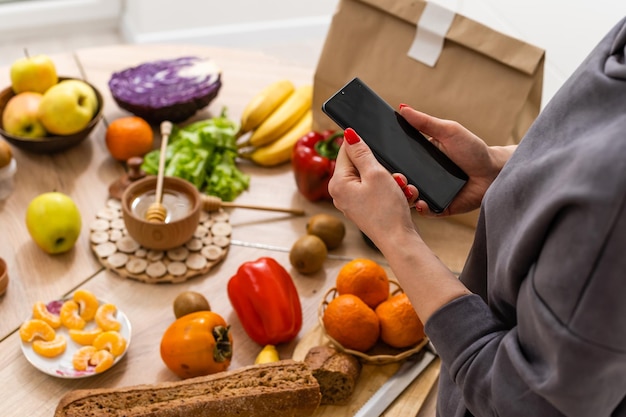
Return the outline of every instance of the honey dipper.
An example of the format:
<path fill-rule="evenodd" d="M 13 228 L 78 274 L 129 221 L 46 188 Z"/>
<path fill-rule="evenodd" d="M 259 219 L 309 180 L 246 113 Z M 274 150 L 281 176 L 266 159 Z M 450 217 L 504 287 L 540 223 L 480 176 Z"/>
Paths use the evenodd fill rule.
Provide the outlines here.
<path fill-rule="evenodd" d="M 162 203 L 163 185 L 163 181 L 165 169 L 166 149 L 167 149 L 168 141 L 172 128 L 172 123 L 168 121 L 165 121 L 160 124 L 162 139 L 158 171 L 156 191 L 155 202 L 152 203 L 145 213 L 145 217 L 149 222 L 158 223 L 163 223 L 167 216 L 167 209 Z"/>
<path fill-rule="evenodd" d="M 244 204 L 230 202 L 226 202 L 222 201 L 219 197 L 215 196 L 206 195 L 202 195 L 202 201 L 203 209 L 210 212 L 220 210 L 218 209 L 227 207 L 236 208 L 241 208 L 261 210 L 283 212 L 301 216 L 305 214 L 304 210 L 298 209 L 275 207 Z"/>

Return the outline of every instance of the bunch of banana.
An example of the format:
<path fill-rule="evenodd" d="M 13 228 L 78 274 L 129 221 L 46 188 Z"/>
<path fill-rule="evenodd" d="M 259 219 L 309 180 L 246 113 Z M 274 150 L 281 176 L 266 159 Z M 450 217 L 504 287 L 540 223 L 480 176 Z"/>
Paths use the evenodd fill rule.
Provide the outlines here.
<path fill-rule="evenodd" d="M 313 85 L 305 85 L 297 87 L 289 80 L 279 80 L 269 85 L 257 94 L 249 103 L 242 114 L 239 135 L 247 137 L 238 144 L 240 156 L 263 166 L 275 166 L 289 161 L 293 147 L 298 139 L 308 133 L 312 127 L 312 105 Z"/>

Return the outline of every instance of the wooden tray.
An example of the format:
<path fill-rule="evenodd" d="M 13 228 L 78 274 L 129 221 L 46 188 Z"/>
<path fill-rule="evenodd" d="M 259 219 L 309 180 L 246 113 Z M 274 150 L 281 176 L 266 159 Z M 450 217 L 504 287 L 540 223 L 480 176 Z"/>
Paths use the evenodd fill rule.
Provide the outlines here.
<path fill-rule="evenodd" d="M 339 406 L 327 405 L 320 406 L 312 416 L 317 417 L 352 417 L 365 403 L 384 383 L 390 377 L 396 372 L 402 362 L 394 362 L 381 364 L 364 363 L 361 373 L 351 400 L 348 405 Z M 388 417 L 404 417 L 417 415 L 438 378 L 440 369 L 440 360 L 438 356 L 422 373 L 390 406 L 382 415 Z M 303 360 L 307 352 L 314 346 L 331 344 L 320 326 L 316 325 L 297 343 L 292 356 L 294 360 Z"/>
<path fill-rule="evenodd" d="M 192 238 L 182 246 L 166 251 L 157 251 L 144 248 L 127 234 L 122 216 L 121 203 L 114 199 L 109 199 L 103 209 L 99 210 L 90 226 L 90 246 L 99 261 L 104 267 L 121 276 L 147 283 L 179 283 L 207 272 L 225 258 L 229 248 L 232 228 L 229 222 L 229 214 L 223 210 L 211 212 L 202 211 L 197 230 Z"/>

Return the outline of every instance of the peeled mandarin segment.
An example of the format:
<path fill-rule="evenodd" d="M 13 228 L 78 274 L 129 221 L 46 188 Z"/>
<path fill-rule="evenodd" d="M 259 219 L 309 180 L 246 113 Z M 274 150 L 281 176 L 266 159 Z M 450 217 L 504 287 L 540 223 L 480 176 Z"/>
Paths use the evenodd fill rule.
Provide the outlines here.
<path fill-rule="evenodd" d="M 112 353 L 107 350 L 99 350 L 92 355 L 89 361 L 89 365 L 95 366 L 95 372 L 100 373 L 108 369 L 113 365 L 114 361 L 114 357 Z"/>
<path fill-rule="evenodd" d="M 72 364 L 74 368 L 78 371 L 83 371 L 87 370 L 91 358 L 97 351 L 95 347 L 91 346 L 83 346 L 77 350 L 74 354 L 72 358 Z"/>
<path fill-rule="evenodd" d="M 56 333 L 54 329 L 46 322 L 40 319 L 32 319 L 23 323 L 20 327 L 19 331 L 21 339 L 25 342 L 30 342 L 36 339 L 41 339 L 45 341 L 51 341 L 55 339 Z"/>
<path fill-rule="evenodd" d="M 39 301 L 34 304 L 33 309 L 33 318 L 42 320 L 48 323 L 52 328 L 56 329 L 61 326 L 61 321 L 60 316 L 49 311 L 45 303 L 41 301 Z"/>
<path fill-rule="evenodd" d="M 114 304 L 108 303 L 100 306 L 97 311 L 95 317 L 96 324 L 105 331 L 113 330 L 118 332 L 121 328 L 121 324 L 116 318 L 117 308 Z"/>
<path fill-rule="evenodd" d="M 112 353 L 116 357 L 122 354 L 126 349 L 126 341 L 120 333 L 116 331 L 106 331 L 97 336 L 94 341 L 93 346 L 98 350 L 106 350 Z"/>
<path fill-rule="evenodd" d="M 49 358 L 53 358 L 58 356 L 64 353 L 66 349 L 67 345 L 66 338 L 62 335 L 58 335 L 51 341 L 37 340 L 33 341 L 32 347 L 35 352 L 40 355 Z"/>
<path fill-rule="evenodd" d="M 63 325 L 69 329 L 82 329 L 86 326 L 86 322 L 79 314 L 79 305 L 73 300 L 68 300 L 63 303 L 60 312 L 60 318 Z"/>
<path fill-rule="evenodd" d="M 79 306 L 79 313 L 80 317 L 87 321 L 93 320 L 97 311 L 99 303 L 97 297 L 91 292 L 87 290 L 83 289 L 78 289 L 73 295 L 73 299 Z"/>
<path fill-rule="evenodd" d="M 103 330 L 99 328 L 94 328 L 92 329 L 83 330 L 79 329 L 69 329 L 69 335 L 72 340 L 77 343 L 84 346 L 89 345 L 93 345 L 95 338 L 103 332 Z"/>

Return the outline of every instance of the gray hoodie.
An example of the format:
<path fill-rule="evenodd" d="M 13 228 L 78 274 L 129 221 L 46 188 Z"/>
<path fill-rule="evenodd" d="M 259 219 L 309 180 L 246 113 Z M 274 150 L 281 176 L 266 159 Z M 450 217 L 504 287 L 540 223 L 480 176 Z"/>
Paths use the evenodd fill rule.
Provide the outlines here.
<path fill-rule="evenodd" d="M 460 298 L 439 309 L 426 324 L 426 331 L 442 358 L 438 403 L 438 416 L 586 416 L 591 417 L 626 416 L 626 22 L 626 18 L 612 29 L 564 85 L 539 116 L 484 198 L 474 243 L 461 279 L 474 294 Z"/>

